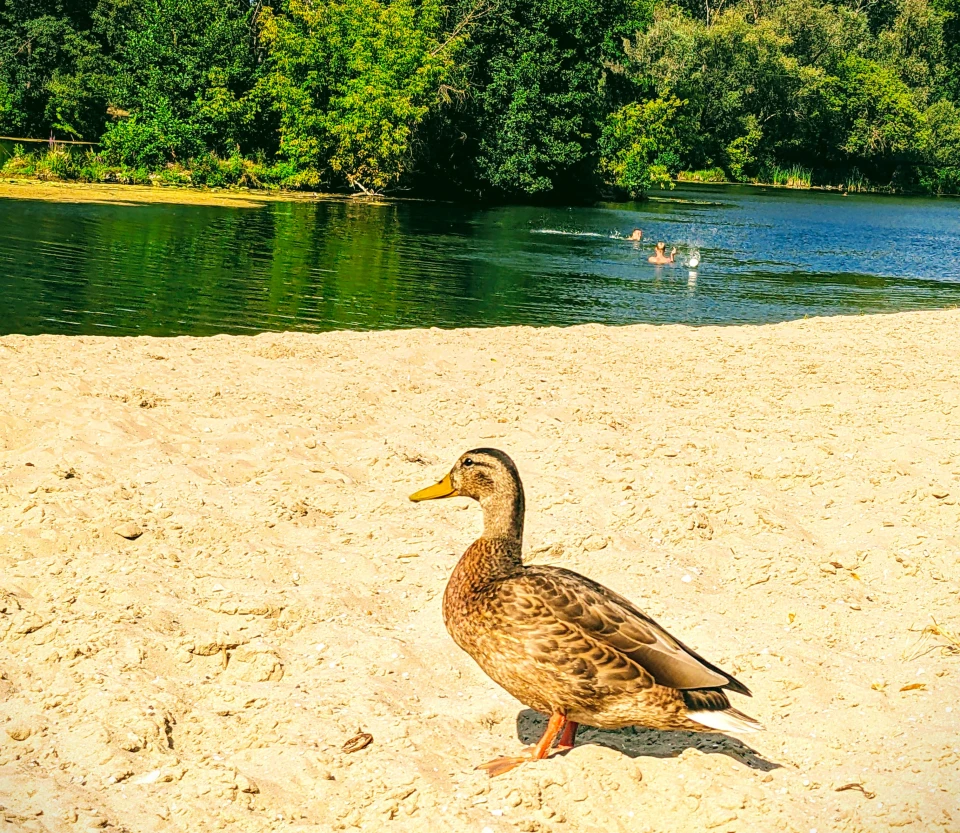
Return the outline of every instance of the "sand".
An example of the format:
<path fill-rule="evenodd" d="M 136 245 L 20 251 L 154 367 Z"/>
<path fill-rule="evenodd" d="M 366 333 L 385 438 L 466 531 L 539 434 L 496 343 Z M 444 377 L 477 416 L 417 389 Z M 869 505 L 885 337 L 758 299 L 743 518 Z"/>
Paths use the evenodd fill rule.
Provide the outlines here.
<path fill-rule="evenodd" d="M 156 204 L 207 205 L 236 208 L 258 208 L 269 202 L 275 202 L 360 199 L 368 202 L 373 201 L 370 197 L 276 190 L 256 190 L 245 188 L 211 188 L 161 185 L 145 186 L 47 181 L 32 179 L 1 179 L 0 184 L 0 199 L 53 201 L 63 203 L 100 203 L 129 206 Z"/>
<path fill-rule="evenodd" d="M 0 339 L 0 805 L 9 830 L 246 831 L 798 831 L 960 830 L 960 651 L 927 626 L 960 632 L 960 311 L 823 319 L 758 327 L 604 326 L 164 339 L 9 337 Z M 455 560 L 481 529 L 480 508 L 465 499 L 412 504 L 406 496 L 441 477 L 461 452 L 475 446 L 501 447 L 516 459 L 528 490 L 527 558 L 584 572 L 631 598 L 679 637 L 754 689 L 734 704 L 766 723 L 768 731 L 743 738 L 645 731 L 584 731 L 575 750 L 491 780 L 472 767 L 533 740 L 543 722 L 499 689 L 452 643 L 441 622 L 440 597 Z M 373 737 L 362 750 L 342 750 L 361 731 Z"/>

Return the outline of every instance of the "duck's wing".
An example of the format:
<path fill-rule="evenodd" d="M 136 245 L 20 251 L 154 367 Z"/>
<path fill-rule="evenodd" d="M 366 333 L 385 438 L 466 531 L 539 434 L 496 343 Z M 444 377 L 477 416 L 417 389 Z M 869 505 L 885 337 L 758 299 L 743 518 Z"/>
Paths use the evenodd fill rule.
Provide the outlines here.
<path fill-rule="evenodd" d="M 747 687 L 688 648 L 626 599 L 592 580 L 560 567 L 530 566 L 520 575 L 510 580 L 501 597 L 515 636 L 542 652 L 546 662 L 553 648 L 568 657 L 575 654 L 578 662 L 594 666 L 593 671 L 599 678 L 609 677 L 611 682 L 628 680 L 631 664 L 642 668 L 660 685 L 681 690 L 712 688 L 724 688 L 750 696 Z"/>

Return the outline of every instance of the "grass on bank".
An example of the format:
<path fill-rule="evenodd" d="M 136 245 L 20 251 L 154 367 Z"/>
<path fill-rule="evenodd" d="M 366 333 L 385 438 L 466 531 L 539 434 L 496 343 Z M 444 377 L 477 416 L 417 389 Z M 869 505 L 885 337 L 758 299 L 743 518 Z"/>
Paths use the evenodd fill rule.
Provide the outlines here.
<path fill-rule="evenodd" d="M 682 182 L 707 183 L 728 183 L 729 181 L 725 172 L 722 168 L 714 167 L 715 168 L 691 171 L 680 171 L 677 175 L 677 181 Z"/>
<path fill-rule="evenodd" d="M 801 189 L 819 188 L 854 193 L 888 194 L 907 193 L 950 195 L 933 189 L 919 188 L 912 190 L 900 188 L 893 185 L 879 185 L 869 180 L 855 170 L 838 182 L 814 184 L 813 170 L 797 165 L 786 167 L 775 165 L 766 165 L 760 171 L 758 176 L 742 182 L 729 177 L 721 167 L 679 172 L 676 176 L 676 181 L 682 183 L 746 184 Z"/>
<path fill-rule="evenodd" d="M 85 183 L 227 187 L 233 186 L 253 189 L 276 188 L 315 188 L 321 180 L 317 174 L 295 170 L 286 163 L 268 163 L 262 160 L 250 159 L 237 154 L 225 159 L 211 153 L 189 160 L 189 165 L 171 163 L 158 170 L 112 164 L 100 153 L 90 150 L 79 152 L 58 145 L 40 152 L 26 152 L 22 145 L 17 145 L 0 170 L 0 177 L 37 178 L 42 181 L 71 181 Z"/>
<path fill-rule="evenodd" d="M 769 165 L 762 169 L 757 177 L 746 180 L 749 184 L 808 189 L 812 187 L 812 170 L 800 166 L 784 167 L 776 165 Z M 737 180 L 730 179 L 722 168 L 717 167 L 707 169 L 688 171 L 682 171 L 677 174 L 677 182 L 737 184 Z"/>
<path fill-rule="evenodd" d="M 796 165 L 789 167 L 782 167 L 778 165 L 771 165 L 763 168 L 757 180 L 758 183 L 791 188 L 810 188 L 812 183 L 812 170 Z"/>
<path fill-rule="evenodd" d="M 0 169 L 1 177 L 98 184 L 223 187 L 236 187 L 256 190 L 263 189 L 316 190 L 321 187 L 321 174 L 312 170 L 299 170 L 289 162 L 268 162 L 262 158 L 249 159 L 238 153 L 223 159 L 212 152 L 190 159 L 186 164 L 170 163 L 157 170 L 111 163 L 103 153 L 88 149 L 83 151 L 61 144 L 39 151 L 25 151 L 23 145 L 17 144 Z M 804 189 L 816 187 L 853 193 L 903 193 L 904 189 L 889 185 L 876 185 L 854 169 L 842 182 L 813 184 L 813 170 L 797 165 L 786 167 L 766 164 L 748 184 Z M 682 171 L 676 174 L 675 181 L 682 183 L 744 184 L 729 177 L 722 167 Z M 931 193 L 929 189 L 919 189 L 914 193 Z"/>

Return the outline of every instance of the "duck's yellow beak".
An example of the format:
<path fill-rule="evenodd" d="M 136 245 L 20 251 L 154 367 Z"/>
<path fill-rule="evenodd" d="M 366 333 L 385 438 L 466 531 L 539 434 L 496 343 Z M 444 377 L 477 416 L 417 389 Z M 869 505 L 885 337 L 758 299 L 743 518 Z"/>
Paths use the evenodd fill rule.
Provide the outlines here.
<path fill-rule="evenodd" d="M 439 483 L 425 488 L 416 492 L 410 496 L 410 500 L 417 502 L 426 500 L 458 496 L 459 492 L 454 488 L 449 473 Z"/>

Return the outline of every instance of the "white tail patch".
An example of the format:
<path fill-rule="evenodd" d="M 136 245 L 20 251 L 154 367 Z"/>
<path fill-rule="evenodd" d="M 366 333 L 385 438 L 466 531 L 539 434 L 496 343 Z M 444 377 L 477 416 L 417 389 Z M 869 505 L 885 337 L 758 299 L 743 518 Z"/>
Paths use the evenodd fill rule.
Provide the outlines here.
<path fill-rule="evenodd" d="M 734 710 L 725 711 L 695 711 L 687 712 L 688 718 L 710 728 L 723 732 L 736 734 L 741 733 L 750 733 L 764 730 L 764 726 L 756 720 Z"/>

